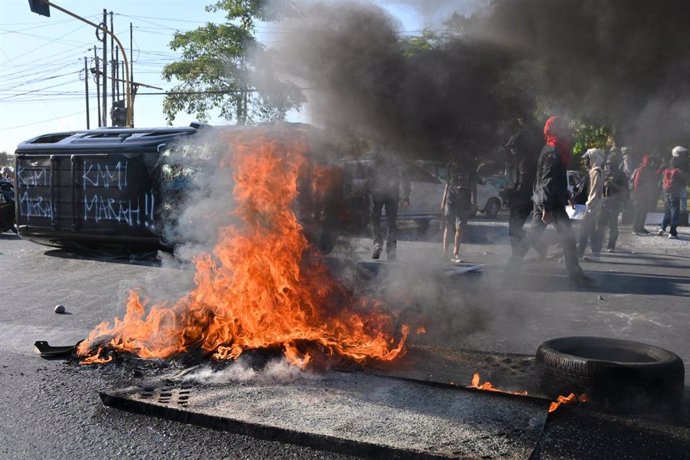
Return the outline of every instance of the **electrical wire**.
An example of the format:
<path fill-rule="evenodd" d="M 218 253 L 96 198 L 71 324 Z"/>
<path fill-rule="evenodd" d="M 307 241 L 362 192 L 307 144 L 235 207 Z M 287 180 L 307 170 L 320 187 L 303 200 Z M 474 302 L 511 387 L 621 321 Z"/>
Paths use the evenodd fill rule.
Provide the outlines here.
<path fill-rule="evenodd" d="M 46 123 L 65 118 L 76 115 L 83 114 L 85 111 L 76 112 L 60 116 L 56 116 L 55 118 L 45 120 L 19 125 L 8 127 L 0 127 L 0 131 L 7 131 L 35 125 Z"/>

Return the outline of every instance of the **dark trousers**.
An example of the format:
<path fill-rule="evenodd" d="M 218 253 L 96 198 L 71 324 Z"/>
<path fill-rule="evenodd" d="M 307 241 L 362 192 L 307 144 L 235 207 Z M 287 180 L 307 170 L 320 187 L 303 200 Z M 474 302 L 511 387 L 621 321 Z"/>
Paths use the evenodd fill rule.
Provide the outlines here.
<path fill-rule="evenodd" d="M 670 193 L 664 191 L 664 202 L 665 208 L 664 215 L 661 226 L 661 229 L 665 231 L 670 224 L 670 235 L 677 235 L 677 226 L 679 221 L 680 209 L 680 196 L 674 196 Z"/>
<path fill-rule="evenodd" d="M 635 213 L 633 223 L 633 231 L 638 232 L 643 232 L 647 215 L 652 207 L 651 200 L 646 196 L 641 196 L 635 200 Z"/>
<path fill-rule="evenodd" d="M 580 223 L 578 249 L 578 256 L 580 257 L 584 256 L 588 241 L 591 242 L 591 249 L 593 254 L 599 254 L 602 246 L 603 232 L 599 222 L 599 212 L 595 210 L 591 210 L 586 213 Z"/>
<path fill-rule="evenodd" d="M 605 199 L 599 214 L 599 224 L 603 241 L 604 232 L 608 229 L 608 238 L 607 249 L 614 249 L 619 235 L 618 220 L 621 209 L 621 203 L 617 199 Z"/>
<path fill-rule="evenodd" d="M 394 251 L 397 245 L 397 225 L 398 201 L 397 197 L 376 196 L 372 196 L 370 204 L 370 216 L 373 236 L 374 246 L 382 248 L 384 239 L 382 233 L 381 224 L 382 210 L 385 210 L 387 228 L 386 241 L 386 246 L 387 252 Z"/>
<path fill-rule="evenodd" d="M 578 264 L 576 238 L 564 205 L 563 206 L 553 210 L 553 223 L 559 235 L 564 252 L 564 256 L 567 269 L 571 278 L 579 275 L 583 272 Z M 535 207 L 532 213 L 532 218 L 524 243 L 533 245 L 535 248 L 542 245 L 541 241 L 541 237 L 547 225 L 542 220 L 542 209 Z M 523 245 L 523 250 L 525 254 L 529 246 Z"/>
<path fill-rule="evenodd" d="M 531 201 L 526 201 L 528 202 L 511 204 L 509 215 L 509 234 L 511 246 L 513 252 L 520 251 L 524 243 L 525 235 L 524 225 L 528 217 L 531 215 L 533 207 Z"/>

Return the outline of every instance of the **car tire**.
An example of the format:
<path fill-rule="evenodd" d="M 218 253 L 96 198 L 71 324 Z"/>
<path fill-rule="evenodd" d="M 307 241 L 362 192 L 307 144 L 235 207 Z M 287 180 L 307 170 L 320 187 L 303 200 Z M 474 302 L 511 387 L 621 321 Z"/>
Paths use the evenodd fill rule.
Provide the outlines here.
<path fill-rule="evenodd" d="M 675 414 L 682 401 L 684 388 L 684 366 L 682 360 L 675 354 L 659 347 L 631 341 L 597 337 L 565 337 L 549 340 L 540 345 L 536 354 L 536 362 L 539 370 L 541 389 L 551 398 L 572 393 L 587 394 L 596 407 L 613 412 L 638 413 L 653 411 L 670 411 Z"/>
<path fill-rule="evenodd" d="M 489 217 L 493 218 L 497 216 L 500 209 L 501 204 L 499 199 L 495 198 L 491 198 L 487 203 L 484 211 L 486 216 Z"/>

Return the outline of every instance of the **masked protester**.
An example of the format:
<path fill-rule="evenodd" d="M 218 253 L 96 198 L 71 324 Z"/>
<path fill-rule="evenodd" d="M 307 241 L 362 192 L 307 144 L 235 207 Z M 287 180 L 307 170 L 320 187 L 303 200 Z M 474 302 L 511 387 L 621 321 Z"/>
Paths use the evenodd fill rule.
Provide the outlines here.
<path fill-rule="evenodd" d="M 522 258 L 521 249 L 524 244 L 525 231 L 523 227 L 532 210 L 533 206 L 531 197 L 533 190 L 538 154 L 541 145 L 539 140 L 526 128 L 522 128 L 508 140 L 504 147 L 509 153 L 508 162 L 510 178 L 510 186 L 505 188 L 505 195 L 510 209 L 509 220 L 509 233 L 513 257 Z M 545 250 L 540 253 L 544 257 Z M 540 245 L 538 249 L 543 249 Z"/>
<path fill-rule="evenodd" d="M 606 163 L 604 170 L 604 187 L 603 194 L 604 198 L 600 214 L 600 219 L 599 224 L 603 232 L 608 232 L 607 252 L 614 252 L 619 233 L 618 226 L 618 219 L 625 203 L 628 199 L 628 180 L 626 176 L 619 167 L 620 161 L 620 156 L 613 149 Z"/>
<path fill-rule="evenodd" d="M 648 213 L 655 208 L 658 196 L 658 176 L 650 154 L 644 154 L 640 163 L 633 173 L 631 181 L 632 183 L 632 199 L 634 206 L 633 233 L 639 235 L 645 235 L 650 233 L 644 227 L 646 219 Z"/>
<path fill-rule="evenodd" d="M 628 225 L 633 223 L 634 215 L 634 205 L 631 198 L 632 182 L 632 175 L 635 169 L 634 160 L 630 147 L 624 146 L 620 148 L 621 158 L 619 165 L 619 169 L 624 173 L 627 181 L 627 191 L 624 202 L 622 205 L 621 220 L 622 224 Z"/>
<path fill-rule="evenodd" d="M 375 153 L 366 172 L 366 188 L 370 201 L 370 216 L 373 235 L 374 249 L 372 255 L 372 259 L 379 259 L 382 251 L 384 241 L 381 226 L 382 211 L 385 211 L 386 222 L 387 226 L 386 245 L 387 260 L 392 260 L 396 259 L 397 237 L 397 225 L 398 203 L 405 209 L 409 204 L 410 183 L 402 166 L 393 160 L 390 156 L 379 153 Z"/>
<path fill-rule="evenodd" d="M 682 171 L 685 178 L 687 179 L 690 175 L 690 156 L 688 152 L 688 149 L 682 146 L 677 146 L 672 149 L 672 158 L 677 158 L 677 167 Z M 685 188 L 681 190 L 680 199 L 680 214 L 679 225 L 682 221 L 682 225 L 688 225 L 687 193 L 687 189 Z"/>
<path fill-rule="evenodd" d="M 536 175 L 532 198 L 534 206 L 532 220 L 527 239 L 535 245 L 540 244 L 539 238 L 548 224 L 553 224 L 559 233 L 564 252 L 564 256 L 570 279 L 577 287 L 590 287 L 594 284 L 593 280 L 584 274 L 578 262 L 576 240 L 570 221 L 565 208 L 570 198 L 567 179 L 567 170 L 571 160 L 569 130 L 565 122 L 557 117 L 550 117 L 544 127 L 545 144 L 538 159 Z"/>
<path fill-rule="evenodd" d="M 680 212 L 680 201 L 682 192 L 686 187 L 686 177 L 680 168 L 681 162 L 678 157 L 673 157 L 669 166 L 662 171 L 662 186 L 664 197 L 665 212 L 662 222 L 657 234 L 663 236 L 668 226 L 670 225 L 669 239 L 678 239 L 677 229 Z"/>
<path fill-rule="evenodd" d="M 580 224 L 580 234 L 578 248 L 578 257 L 584 260 L 597 261 L 601 250 L 602 242 L 602 230 L 599 225 L 599 216 L 603 201 L 603 194 L 604 174 L 602 169 L 605 159 L 605 154 L 603 150 L 599 149 L 588 149 L 583 158 L 588 171 L 588 195 L 586 203 L 587 209 L 585 215 Z M 592 255 L 585 260 L 584 255 L 588 241 L 591 241 L 591 245 Z"/>
<path fill-rule="evenodd" d="M 631 178 L 635 168 L 634 165 L 634 161 L 629 146 L 621 147 L 621 152 L 622 158 L 619 166 L 628 179 Z"/>

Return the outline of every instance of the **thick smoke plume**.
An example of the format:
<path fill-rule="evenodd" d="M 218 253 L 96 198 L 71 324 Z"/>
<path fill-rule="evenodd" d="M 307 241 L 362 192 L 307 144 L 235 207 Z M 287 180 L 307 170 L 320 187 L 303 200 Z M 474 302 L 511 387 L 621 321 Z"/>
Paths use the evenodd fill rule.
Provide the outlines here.
<path fill-rule="evenodd" d="M 690 81 L 687 77 L 690 66 L 690 30 L 687 26 L 687 19 L 690 15 L 690 2 L 679 0 L 646 1 L 642 0 L 598 0 L 568 1 L 506 0 L 493 2 L 494 8 L 490 16 L 474 18 L 467 27 L 467 33 L 506 43 L 514 43 L 520 46 L 522 68 L 527 70 L 525 87 L 530 87 L 535 96 L 545 100 L 547 107 L 559 107 L 567 114 L 606 121 L 616 128 L 620 140 L 646 149 L 687 142 L 690 128 Z"/>
<path fill-rule="evenodd" d="M 308 3 L 301 8 L 302 14 L 286 21 L 283 41 L 278 53 L 283 71 L 308 87 L 309 109 L 316 123 L 335 130 L 353 133 L 381 147 L 415 158 L 447 158 L 448 153 L 473 155 L 481 145 L 496 144 L 494 126 L 499 118 L 514 118 L 524 104 L 518 102 L 520 95 L 504 94 L 504 73 L 512 61 L 511 51 L 487 42 L 453 40 L 445 46 L 426 53 L 414 53 L 401 45 L 398 23 L 382 9 L 372 5 L 352 2 Z"/>
<path fill-rule="evenodd" d="M 418 8 L 433 17 L 437 11 L 448 11 L 447 21 L 436 31 L 440 39 L 431 50 L 413 52 L 401 43 L 401 26 L 383 8 L 363 2 L 292 2 L 284 24 L 286 32 L 277 53 L 282 71 L 305 87 L 314 123 L 351 133 L 412 157 L 445 159 L 449 153 L 465 156 L 485 156 L 504 143 L 518 119 L 542 123 L 548 115 L 559 114 L 612 125 L 620 141 L 644 149 L 686 143 L 690 126 L 690 52 L 689 3 L 682 0 L 647 1 L 643 0 L 500 0 L 469 3 L 465 1 L 436 1 L 434 12 L 427 1 L 392 2 Z M 467 17 L 469 5 L 478 8 Z"/>

